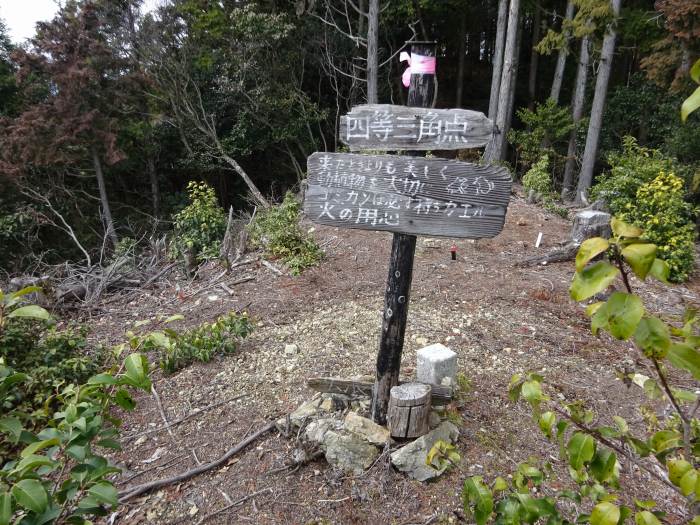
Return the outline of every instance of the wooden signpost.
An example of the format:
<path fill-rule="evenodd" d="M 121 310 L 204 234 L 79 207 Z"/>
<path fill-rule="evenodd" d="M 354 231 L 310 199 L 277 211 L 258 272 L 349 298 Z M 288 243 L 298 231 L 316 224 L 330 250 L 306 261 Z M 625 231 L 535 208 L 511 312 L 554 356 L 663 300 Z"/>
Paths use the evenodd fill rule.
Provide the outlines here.
<path fill-rule="evenodd" d="M 405 150 L 408 156 L 315 153 L 308 158 L 308 185 L 304 205 L 305 213 L 316 223 L 340 227 L 394 232 L 391 252 L 375 381 L 372 391 L 372 419 L 379 424 L 386 424 L 391 388 L 399 383 L 399 372 L 409 303 L 416 235 L 442 236 L 474 239 L 496 236 L 502 229 L 511 190 L 511 180 L 507 169 L 494 166 L 483 166 L 450 160 L 421 158 L 426 150 L 450 150 L 485 146 L 492 137 L 493 123 L 480 112 L 459 109 L 439 110 L 430 108 L 435 92 L 435 73 L 411 72 L 407 106 L 369 105 L 354 107 L 348 115 L 341 118 L 340 138 L 352 151 L 371 150 Z M 435 42 L 411 42 L 411 54 L 435 59 Z"/>

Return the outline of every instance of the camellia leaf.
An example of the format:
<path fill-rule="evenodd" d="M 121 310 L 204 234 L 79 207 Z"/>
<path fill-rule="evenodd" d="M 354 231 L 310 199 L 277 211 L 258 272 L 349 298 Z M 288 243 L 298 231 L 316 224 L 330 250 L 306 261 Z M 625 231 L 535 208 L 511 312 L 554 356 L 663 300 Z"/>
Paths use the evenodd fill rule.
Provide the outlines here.
<path fill-rule="evenodd" d="M 644 308 L 641 300 L 637 295 L 618 292 L 614 292 L 606 303 L 607 323 L 607 328 L 611 335 L 620 340 L 626 340 L 630 338 L 635 331 L 644 313 Z"/>
<path fill-rule="evenodd" d="M 645 279 L 651 268 L 656 258 L 657 246 L 649 243 L 632 244 L 626 247 L 621 251 L 622 255 L 633 271 L 640 279 Z"/>
<path fill-rule="evenodd" d="M 17 443 L 21 435 L 23 428 L 21 421 L 17 418 L 2 418 L 0 421 L 0 432 L 4 432 L 10 434 L 12 437 L 12 442 Z"/>
<path fill-rule="evenodd" d="M 613 234 L 617 237 L 635 238 L 641 236 L 644 231 L 639 228 L 629 224 L 615 217 L 613 217 L 611 221 L 611 227 Z"/>
<path fill-rule="evenodd" d="M 602 483 L 603 483 L 615 478 L 615 469 L 617 461 L 616 455 L 610 450 L 603 448 L 599 448 L 596 452 L 591 464 L 590 469 L 595 479 Z"/>
<path fill-rule="evenodd" d="M 110 483 L 106 481 L 101 481 L 92 486 L 88 491 L 88 493 L 101 503 L 104 503 L 114 507 L 118 505 L 118 493 L 115 487 Z"/>
<path fill-rule="evenodd" d="M 635 525 L 661 525 L 660 521 L 656 517 L 655 515 L 647 510 L 640 512 L 636 513 L 635 518 Z"/>
<path fill-rule="evenodd" d="M 570 297 L 576 301 L 582 301 L 606 289 L 612 283 L 619 273 L 619 270 L 603 260 L 576 273 L 570 289 Z"/>
<path fill-rule="evenodd" d="M 463 498 L 466 508 L 474 504 L 474 518 L 477 525 L 485 525 L 489 519 L 493 511 L 493 498 L 491 490 L 483 482 L 481 476 L 474 476 L 467 479 L 464 484 L 463 493 Z"/>
<path fill-rule="evenodd" d="M 684 123 L 690 114 L 700 108 L 700 87 L 698 87 L 683 103 L 681 107 L 681 118 Z"/>
<path fill-rule="evenodd" d="M 671 340 L 669 330 L 666 324 L 656 317 L 649 316 L 643 318 L 637 326 L 634 336 L 635 343 L 639 346 L 648 357 L 653 357 L 659 359 L 665 357 L 671 345 Z"/>
<path fill-rule="evenodd" d="M 37 514 L 43 513 L 48 506 L 48 495 L 43 485 L 38 480 L 32 479 L 24 479 L 16 483 L 12 488 L 12 494 L 19 505 Z"/>
<path fill-rule="evenodd" d="M 521 396 L 527 401 L 531 403 L 537 403 L 543 399 L 543 396 L 541 388 L 541 384 L 537 381 L 525 381 L 522 386 L 521 392 Z"/>
<path fill-rule="evenodd" d="M 680 480 L 679 485 L 681 492 L 684 496 L 688 496 L 695 491 L 697 480 L 698 482 L 698 472 L 694 469 L 690 469 L 682 476 Z"/>
<path fill-rule="evenodd" d="M 574 470 L 579 470 L 594 457 L 595 451 L 595 443 L 592 437 L 586 434 L 579 432 L 573 434 L 566 447 L 569 459 L 569 463 Z"/>
<path fill-rule="evenodd" d="M 590 525 L 617 525 L 620 518 L 620 511 L 617 506 L 609 502 L 602 502 L 593 507 L 590 517 Z"/>
<path fill-rule="evenodd" d="M 119 406 L 125 410 L 129 411 L 133 410 L 136 406 L 135 402 L 131 396 L 128 391 L 122 388 L 117 391 L 115 395 L 115 401 Z"/>
<path fill-rule="evenodd" d="M 650 444 L 652 448 L 656 453 L 660 453 L 670 449 L 678 447 L 680 443 L 681 437 L 681 433 L 671 430 L 662 430 L 654 434 L 650 440 Z"/>
<path fill-rule="evenodd" d="M 649 274 L 658 280 L 664 283 L 669 284 L 668 279 L 670 275 L 670 268 L 667 262 L 661 259 L 656 258 L 654 261 L 650 269 Z"/>
<path fill-rule="evenodd" d="M 689 371 L 695 379 L 700 380 L 700 353 L 689 345 L 685 344 L 672 344 L 667 355 L 669 361 L 676 367 Z"/>
<path fill-rule="evenodd" d="M 146 390 L 150 388 L 150 381 L 148 377 L 148 362 L 146 357 L 143 354 L 135 353 L 128 356 L 125 361 L 126 375 L 134 384 L 134 385 Z"/>
<path fill-rule="evenodd" d="M 589 261 L 598 255 L 606 251 L 609 247 L 609 240 L 600 237 L 596 237 L 585 240 L 581 245 L 576 256 L 576 271 L 581 271 Z"/>
<path fill-rule="evenodd" d="M 0 525 L 9 525 L 13 513 L 12 502 L 12 495 L 8 492 L 0 493 Z"/>
<path fill-rule="evenodd" d="M 667 461 L 668 475 L 669 479 L 674 485 L 679 486 L 681 478 L 690 470 L 694 467 L 687 461 L 682 459 L 671 459 Z"/>
<path fill-rule="evenodd" d="M 538 422 L 540 428 L 547 438 L 551 439 L 552 435 L 552 428 L 556 421 L 556 417 L 554 413 L 550 411 L 547 411 L 540 416 Z"/>
<path fill-rule="evenodd" d="M 43 308 L 37 305 L 28 305 L 21 307 L 14 310 L 7 315 L 8 318 L 30 318 L 42 320 L 46 320 L 50 319 L 50 314 Z"/>

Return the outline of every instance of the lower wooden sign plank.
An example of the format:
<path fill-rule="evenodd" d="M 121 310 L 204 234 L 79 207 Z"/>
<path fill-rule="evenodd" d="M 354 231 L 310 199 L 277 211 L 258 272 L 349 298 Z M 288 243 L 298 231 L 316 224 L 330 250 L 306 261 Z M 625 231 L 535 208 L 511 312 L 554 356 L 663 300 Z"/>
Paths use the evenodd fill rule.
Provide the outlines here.
<path fill-rule="evenodd" d="M 308 160 L 308 188 L 306 192 L 304 206 L 305 213 L 316 223 L 347 228 L 388 231 L 416 235 L 440 236 L 475 239 L 495 236 L 502 230 L 512 185 L 510 174 L 506 168 L 494 166 L 483 166 L 451 160 L 383 155 L 367 155 L 328 153 L 314 153 Z"/>

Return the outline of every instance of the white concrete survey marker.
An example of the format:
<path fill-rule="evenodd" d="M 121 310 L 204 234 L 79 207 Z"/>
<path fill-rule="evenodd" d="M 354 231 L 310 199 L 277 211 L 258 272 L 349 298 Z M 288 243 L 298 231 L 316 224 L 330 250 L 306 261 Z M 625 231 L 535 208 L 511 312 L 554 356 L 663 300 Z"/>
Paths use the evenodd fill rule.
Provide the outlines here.
<path fill-rule="evenodd" d="M 455 380 L 457 365 L 457 354 L 449 348 L 439 343 L 419 349 L 417 352 L 417 381 L 424 383 L 439 385 L 443 384 L 443 379 L 449 378 L 451 387 L 455 384 Z"/>

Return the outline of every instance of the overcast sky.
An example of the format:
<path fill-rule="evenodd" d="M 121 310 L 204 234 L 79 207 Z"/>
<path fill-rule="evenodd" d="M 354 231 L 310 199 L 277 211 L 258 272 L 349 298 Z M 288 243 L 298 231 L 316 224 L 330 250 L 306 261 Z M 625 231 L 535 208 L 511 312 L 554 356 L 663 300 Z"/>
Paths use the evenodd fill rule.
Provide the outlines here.
<path fill-rule="evenodd" d="M 0 0 L 0 18 L 4 20 L 8 28 L 10 37 L 15 43 L 21 43 L 26 39 L 34 35 L 36 22 L 48 20 L 52 19 L 58 8 L 58 0 Z M 164 0 L 145 0 L 144 4 L 145 10 L 150 10 L 156 5 L 160 4 Z"/>

